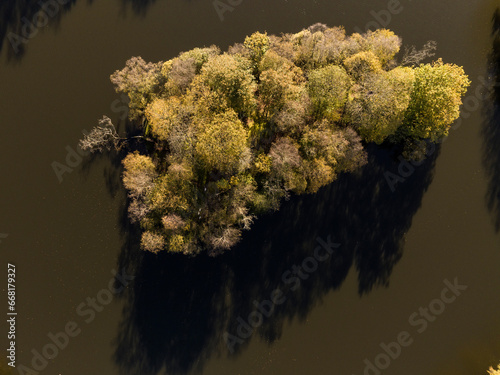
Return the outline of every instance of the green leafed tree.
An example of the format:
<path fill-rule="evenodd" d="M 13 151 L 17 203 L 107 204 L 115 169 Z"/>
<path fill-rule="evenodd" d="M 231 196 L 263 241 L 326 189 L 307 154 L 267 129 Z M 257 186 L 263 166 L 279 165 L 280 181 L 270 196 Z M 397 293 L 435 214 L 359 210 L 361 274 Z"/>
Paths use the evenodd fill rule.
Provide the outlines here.
<path fill-rule="evenodd" d="M 207 171 L 217 171 L 226 174 L 234 174 L 245 169 L 249 164 L 251 155 L 250 150 L 247 145 L 247 132 L 234 111 L 229 111 L 222 114 L 216 115 L 210 122 L 199 125 L 200 129 L 198 134 L 195 148 L 196 158 L 200 163 L 203 169 Z"/>
<path fill-rule="evenodd" d="M 354 86 L 350 94 L 351 97 L 347 106 L 347 117 L 349 122 L 359 133 L 362 138 L 367 142 L 373 142 L 380 144 L 389 136 L 395 133 L 401 125 L 410 101 L 411 94 L 415 79 L 413 70 L 410 68 L 398 67 L 389 71 L 381 71 L 369 75 L 358 84 Z"/>
<path fill-rule="evenodd" d="M 332 122 L 340 121 L 344 108 L 348 98 L 348 94 L 352 84 L 352 81 L 343 67 L 336 65 L 328 65 L 324 67 L 310 71 L 308 75 L 308 91 L 311 102 L 314 117 L 318 119 L 325 118 Z"/>
<path fill-rule="evenodd" d="M 264 55 L 270 47 L 270 40 L 266 33 L 255 32 L 250 36 L 246 37 L 243 45 L 248 49 L 250 58 L 256 67 L 258 65 Z"/>
<path fill-rule="evenodd" d="M 401 138 L 409 137 L 417 139 L 429 139 L 434 142 L 448 135 L 450 126 L 460 115 L 459 109 L 470 82 L 462 67 L 452 64 L 446 64 L 440 59 L 431 64 L 422 64 L 414 69 L 415 79 L 408 108 L 405 115 L 401 129 Z"/>
<path fill-rule="evenodd" d="M 148 126 L 147 133 L 151 133 L 154 137 L 160 141 L 164 141 L 168 140 L 171 131 L 177 121 L 179 121 L 179 112 L 181 111 L 182 103 L 180 98 L 176 96 L 165 98 L 154 98 L 146 108 L 145 113 L 145 117 L 148 122 Z"/>
<path fill-rule="evenodd" d="M 260 64 L 260 73 L 258 89 L 259 108 L 265 119 L 268 120 L 283 108 L 288 103 L 299 99 L 302 95 L 305 89 L 305 79 L 302 70 L 289 61 L 280 57 L 272 51 L 268 51 L 263 58 Z"/>
<path fill-rule="evenodd" d="M 213 107 L 223 112 L 226 108 L 230 108 L 240 115 L 245 116 L 251 115 L 255 109 L 255 97 L 256 85 L 255 78 L 252 73 L 252 68 L 249 60 L 239 55 L 222 54 L 209 59 L 207 63 L 203 65 L 200 74 L 196 76 L 190 88 L 190 99 L 195 103 L 196 99 L 208 96 L 209 100 L 215 100 L 217 104 Z"/>
<path fill-rule="evenodd" d="M 361 80 L 372 74 L 377 73 L 382 71 L 382 65 L 378 57 L 371 51 L 362 51 L 344 60 L 344 65 L 348 73 L 357 81 Z"/>

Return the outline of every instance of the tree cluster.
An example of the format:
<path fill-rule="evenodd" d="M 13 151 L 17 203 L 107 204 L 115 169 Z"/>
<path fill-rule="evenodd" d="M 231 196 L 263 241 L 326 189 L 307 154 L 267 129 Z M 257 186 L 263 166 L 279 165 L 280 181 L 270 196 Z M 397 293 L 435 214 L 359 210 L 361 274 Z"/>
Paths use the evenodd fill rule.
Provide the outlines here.
<path fill-rule="evenodd" d="M 192 254 L 205 250 L 214 255 L 229 249 L 239 240 L 242 230 L 249 229 L 256 215 L 279 208 L 280 202 L 291 194 L 313 193 L 335 180 L 339 173 L 353 171 L 367 162 L 363 144 L 390 142 L 414 144 L 423 140 L 435 141 L 446 135 L 451 124 L 459 116 L 459 106 L 469 84 L 462 68 L 439 60 L 430 64 L 417 64 L 431 53 L 435 46 L 431 42 L 422 51 L 408 50 L 400 64 L 394 59 L 401 47 L 401 39 L 391 31 L 385 29 L 347 36 L 343 28 L 316 24 L 295 34 L 269 35 L 257 32 L 222 53 L 218 47 L 196 48 L 165 62 L 147 63 L 140 57 L 131 58 L 124 68 L 110 76 L 118 92 L 128 93 L 131 120 L 140 120 L 145 138 L 152 140 L 148 154 L 130 153 L 124 160 L 123 182 L 131 198 L 129 213 L 132 220 L 140 223 L 143 230 L 141 245 L 144 250 L 155 252 L 164 250 Z M 96 144 L 100 149 L 116 142 L 117 135 L 101 124 Z M 91 139 L 85 139 L 88 146 L 93 144 Z"/>

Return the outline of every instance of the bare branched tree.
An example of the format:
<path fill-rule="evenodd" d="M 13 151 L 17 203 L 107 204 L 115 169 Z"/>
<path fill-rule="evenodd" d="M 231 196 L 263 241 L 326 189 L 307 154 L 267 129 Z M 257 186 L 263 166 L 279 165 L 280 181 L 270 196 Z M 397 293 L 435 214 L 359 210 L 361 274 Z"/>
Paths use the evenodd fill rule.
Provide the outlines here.
<path fill-rule="evenodd" d="M 86 134 L 79 144 L 81 149 L 93 152 L 97 151 L 102 152 L 105 148 L 109 151 L 112 149 L 118 150 L 126 140 L 125 138 L 120 138 L 116 130 L 109 117 L 103 116 L 98 125 L 92 129 L 90 133 Z"/>
<path fill-rule="evenodd" d="M 141 222 L 147 215 L 151 210 L 150 209 L 146 204 L 143 199 L 132 199 L 128 209 L 129 216 L 132 222 L 132 223 Z"/>
<path fill-rule="evenodd" d="M 213 248 L 213 254 L 217 254 L 217 251 L 224 250 L 228 250 L 238 242 L 241 235 L 241 230 L 232 227 L 228 227 L 223 229 L 220 233 L 210 236 L 210 241 Z"/>
<path fill-rule="evenodd" d="M 153 253 L 157 253 L 165 248 L 165 240 L 163 236 L 157 233 L 149 231 L 145 231 L 142 235 L 141 242 L 141 246 L 144 250 L 149 251 Z"/>
<path fill-rule="evenodd" d="M 437 49 L 437 43 L 434 41 L 428 41 L 421 50 L 417 50 L 416 46 L 405 47 L 405 51 L 400 66 L 413 66 L 418 64 L 427 58 L 435 55 L 434 51 Z"/>
<path fill-rule="evenodd" d="M 179 216 L 175 214 L 168 214 L 162 218 L 162 222 L 165 229 L 168 230 L 176 231 L 176 230 L 180 229 L 186 225 L 186 222 Z"/>

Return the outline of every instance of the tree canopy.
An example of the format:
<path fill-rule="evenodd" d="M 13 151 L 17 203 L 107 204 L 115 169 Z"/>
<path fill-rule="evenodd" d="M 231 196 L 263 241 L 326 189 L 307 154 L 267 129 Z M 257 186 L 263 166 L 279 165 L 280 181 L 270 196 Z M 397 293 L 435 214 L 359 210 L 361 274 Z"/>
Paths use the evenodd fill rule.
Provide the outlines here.
<path fill-rule="evenodd" d="M 450 125 L 458 116 L 462 98 L 470 82 L 461 67 L 438 60 L 427 64 L 420 63 L 436 48 L 433 43 L 427 43 L 423 50 L 408 49 L 400 64 L 395 60 L 401 46 L 401 39 L 391 31 L 384 29 L 348 36 L 343 28 L 316 24 L 295 34 L 269 35 L 257 32 L 222 53 L 216 46 L 193 49 L 165 62 L 147 63 L 140 57 L 131 58 L 123 69 L 115 72 L 111 77 L 117 91 L 125 93 L 130 97 L 130 118 L 142 129 L 143 137 L 148 143 L 147 154 L 131 153 L 124 159 L 123 183 L 130 196 L 129 215 L 143 230 L 141 245 L 144 250 L 153 252 L 166 251 L 195 254 L 205 250 L 214 255 L 229 249 L 238 241 L 243 230 L 249 229 L 256 215 L 279 208 L 281 201 L 293 194 L 312 193 L 335 180 L 338 174 L 355 170 L 367 162 L 363 144 L 390 142 L 407 143 L 438 140 L 447 135 Z M 82 142 L 87 148 L 101 150 L 111 144 L 117 145 L 122 138 L 109 129 L 109 118 L 104 129 L 87 135 Z"/>

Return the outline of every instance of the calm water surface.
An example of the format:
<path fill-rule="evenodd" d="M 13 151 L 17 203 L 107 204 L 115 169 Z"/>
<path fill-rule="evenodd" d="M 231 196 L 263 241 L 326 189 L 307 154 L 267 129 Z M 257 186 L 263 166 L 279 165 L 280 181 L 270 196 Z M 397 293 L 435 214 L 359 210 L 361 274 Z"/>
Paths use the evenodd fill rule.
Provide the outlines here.
<path fill-rule="evenodd" d="M 137 237 L 124 216 L 126 197 L 120 183 L 119 157 L 86 157 L 73 165 L 60 182 L 51 167 L 53 161 L 64 163 L 69 148 L 75 149 L 83 130 L 89 130 L 104 113 L 123 129 L 122 106 L 109 81 L 109 75 L 134 54 L 151 61 L 166 60 L 187 49 L 215 44 L 224 48 L 257 30 L 270 33 L 295 32 L 316 22 L 345 26 L 349 33 L 362 29 L 389 5 L 387 1 L 262 0 L 244 1 L 220 20 L 211 0 L 159 0 L 155 1 L 73 0 L 16 55 L 4 35 L 18 26 L 22 16 L 31 17 L 39 9 L 34 1 L 5 1 L 0 7 L 1 66 L 0 70 L 1 156 L 0 233 L 10 234 L 0 242 L 1 268 L 9 262 L 17 265 L 17 363 L 31 367 L 32 349 L 39 351 L 50 341 L 46 334 L 62 331 L 67 323 L 74 320 L 81 330 L 40 374 L 232 374 L 363 374 L 366 359 L 373 361 L 382 351 L 381 344 L 394 341 L 405 330 L 413 341 L 380 372 L 384 374 L 478 375 L 500 359 L 500 208 L 500 147 L 498 93 L 484 100 L 485 84 L 500 72 L 500 41 L 491 34 L 500 24 L 493 21 L 499 1 L 481 0 L 400 1 L 402 11 L 392 15 L 388 27 L 402 37 L 405 44 L 422 46 L 428 40 L 437 40 L 439 57 L 463 66 L 472 82 L 460 127 L 392 193 L 383 175 L 388 171 L 397 173 L 397 155 L 369 147 L 369 164 L 357 175 L 344 176 L 315 195 L 291 198 L 277 213 L 260 218 L 234 251 L 215 259 L 143 254 L 137 250 Z M 267 300 L 276 287 L 285 290 L 286 301 L 248 338 L 230 353 L 222 338 L 226 331 L 235 334 L 240 317 L 246 321 L 255 303 Z M 286 289 L 281 276 L 313 253 L 317 237 L 329 238 L 342 245 L 294 291 Z M 421 334 L 408 318 L 440 297 L 445 281 L 456 279 L 468 288 L 430 322 Z M 136 279 L 93 316 L 76 311 L 89 298 L 95 298 L 113 277 L 112 269 L 134 275 Z"/>

